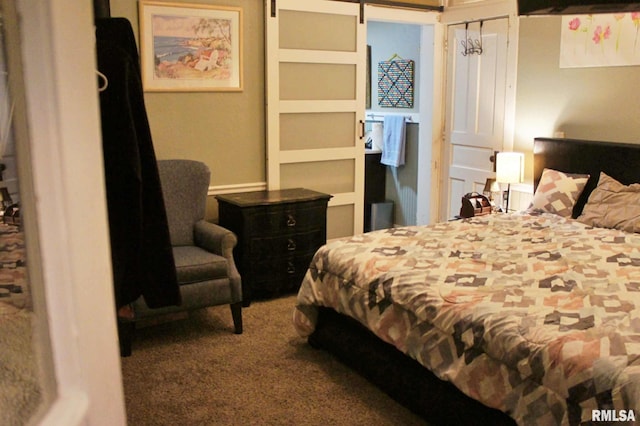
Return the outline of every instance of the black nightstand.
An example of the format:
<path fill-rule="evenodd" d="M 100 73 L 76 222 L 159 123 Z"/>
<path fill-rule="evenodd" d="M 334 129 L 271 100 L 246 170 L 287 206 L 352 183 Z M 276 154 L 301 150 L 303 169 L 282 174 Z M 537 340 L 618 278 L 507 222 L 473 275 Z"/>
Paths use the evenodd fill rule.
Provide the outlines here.
<path fill-rule="evenodd" d="M 331 195 L 301 188 L 270 191 L 262 191 L 217 195 L 219 207 L 219 224 L 235 233 L 239 240 L 234 255 L 242 280 L 243 294 L 243 305 L 248 306 L 253 299 L 264 298 L 297 291 L 312 257 L 319 247 L 326 243 L 326 217 L 327 205 Z"/>

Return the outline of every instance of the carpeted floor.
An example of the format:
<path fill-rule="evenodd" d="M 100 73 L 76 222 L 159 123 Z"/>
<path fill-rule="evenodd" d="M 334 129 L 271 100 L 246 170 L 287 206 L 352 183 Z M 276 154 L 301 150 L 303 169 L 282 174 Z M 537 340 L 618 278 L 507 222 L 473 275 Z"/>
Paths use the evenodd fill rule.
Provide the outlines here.
<path fill-rule="evenodd" d="M 295 296 L 253 303 L 249 308 L 243 309 L 244 331 L 242 335 L 234 335 L 229 306 L 222 306 L 194 312 L 188 318 L 136 330 L 132 356 L 122 359 L 124 389 L 129 425 L 425 425 L 425 422 L 326 353 L 312 348 L 294 332 L 291 319 Z"/>

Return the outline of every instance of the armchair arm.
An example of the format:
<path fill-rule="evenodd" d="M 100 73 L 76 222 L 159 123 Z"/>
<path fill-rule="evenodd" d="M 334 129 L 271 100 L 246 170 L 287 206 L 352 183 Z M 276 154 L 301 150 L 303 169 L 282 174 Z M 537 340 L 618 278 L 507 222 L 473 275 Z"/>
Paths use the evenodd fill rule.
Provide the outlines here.
<path fill-rule="evenodd" d="M 196 245 L 209 251 L 229 259 L 233 259 L 233 249 L 237 243 L 237 238 L 233 232 L 216 224 L 204 220 L 200 220 L 194 224 L 194 241 Z"/>
<path fill-rule="evenodd" d="M 195 245 L 226 258 L 228 262 L 228 275 L 230 280 L 232 295 L 232 303 L 242 302 L 242 288 L 241 277 L 234 262 L 233 250 L 237 243 L 237 237 L 232 231 L 213 223 L 204 220 L 200 220 L 194 224 L 194 241 Z"/>

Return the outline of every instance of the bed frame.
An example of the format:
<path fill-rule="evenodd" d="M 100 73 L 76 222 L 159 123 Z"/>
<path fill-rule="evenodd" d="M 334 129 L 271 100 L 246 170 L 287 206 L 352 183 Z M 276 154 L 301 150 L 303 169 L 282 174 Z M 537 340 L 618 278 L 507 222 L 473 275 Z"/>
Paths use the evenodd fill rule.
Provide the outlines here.
<path fill-rule="evenodd" d="M 322 308 L 319 314 L 317 328 L 307 341 L 314 347 L 328 351 L 345 364 L 354 369 L 396 400 L 419 415 L 432 424 L 471 424 L 515 425 L 515 421 L 504 413 L 486 406 L 466 396 L 451 384 L 439 379 L 416 361 L 408 357 L 391 345 L 381 340 L 355 320 L 340 314 L 329 308 Z M 538 183 L 545 167 L 569 173 L 587 173 L 591 175 L 586 187 L 574 209 L 574 218 L 579 215 L 589 195 L 596 185 L 601 171 L 625 184 L 640 182 L 640 145 L 567 139 L 535 138 L 534 143 L 534 188 Z"/>

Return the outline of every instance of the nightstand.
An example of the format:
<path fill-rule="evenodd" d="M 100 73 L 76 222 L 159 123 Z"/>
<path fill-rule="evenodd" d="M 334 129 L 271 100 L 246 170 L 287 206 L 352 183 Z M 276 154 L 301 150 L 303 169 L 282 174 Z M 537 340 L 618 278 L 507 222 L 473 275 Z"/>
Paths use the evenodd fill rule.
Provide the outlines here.
<path fill-rule="evenodd" d="M 253 299 L 265 298 L 297 291 L 314 254 L 320 246 L 326 243 L 326 218 L 327 204 L 332 195 L 301 188 L 270 191 L 261 191 L 227 194 L 217 196 L 219 211 L 219 224 L 235 233 L 239 239 L 234 255 L 242 279 L 243 297 L 243 305 L 248 306 Z"/>

